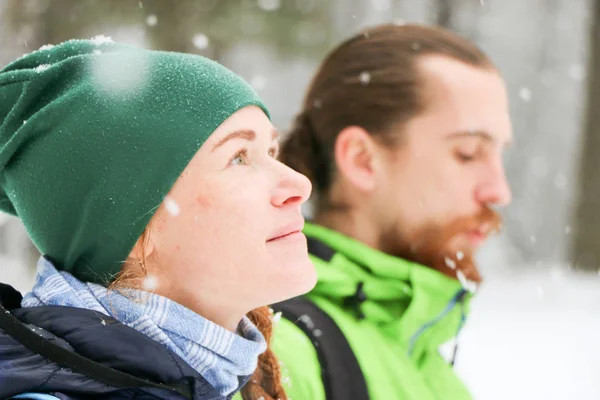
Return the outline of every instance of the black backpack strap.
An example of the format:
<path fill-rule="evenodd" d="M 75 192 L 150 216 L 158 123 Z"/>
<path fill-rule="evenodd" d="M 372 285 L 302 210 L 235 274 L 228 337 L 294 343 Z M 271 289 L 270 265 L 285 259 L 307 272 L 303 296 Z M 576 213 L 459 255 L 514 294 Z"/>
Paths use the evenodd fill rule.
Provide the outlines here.
<path fill-rule="evenodd" d="M 307 237 L 307 247 L 309 254 L 310 254 L 319 258 L 326 262 L 330 262 L 335 255 L 335 251 L 331 248 L 322 242 L 314 238 Z"/>
<path fill-rule="evenodd" d="M 298 297 L 271 306 L 275 312 L 281 312 L 283 317 L 295 323 L 311 340 L 317 353 L 322 373 L 322 378 L 327 400 L 368 400 L 369 397 L 365 380 L 357 360 L 348 342 L 343 333 L 331 317 L 306 298 Z"/>
<path fill-rule="evenodd" d="M 115 388 L 153 388 L 170 390 L 180 394 L 186 398 L 192 400 L 193 392 L 189 382 L 184 382 L 180 384 L 164 384 L 152 382 L 105 366 L 61 347 L 36 334 L 1 305 L 0 306 L 0 328 L 29 350 L 46 358 L 59 365 Z"/>

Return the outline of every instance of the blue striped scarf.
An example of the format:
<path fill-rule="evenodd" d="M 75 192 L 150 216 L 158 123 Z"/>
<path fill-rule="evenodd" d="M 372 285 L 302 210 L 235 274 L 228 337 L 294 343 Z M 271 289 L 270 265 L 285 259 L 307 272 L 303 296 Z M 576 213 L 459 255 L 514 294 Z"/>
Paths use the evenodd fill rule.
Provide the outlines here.
<path fill-rule="evenodd" d="M 80 281 L 67 272 L 59 271 L 45 258 L 41 258 L 38 264 L 36 283 L 32 291 L 25 296 L 22 302 L 22 307 L 49 306 L 64 306 L 82 308 L 103 313 L 161 343 L 184 360 L 199 373 L 224 396 L 240 389 L 238 377 L 246 377 L 252 374 L 257 366 L 258 356 L 266 350 L 266 342 L 263 336 L 247 317 L 242 318 L 238 330 L 239 334 L 233 333 L 169 299 L 158 295 L 139 291 L 128 291 L 126 296 L 114 290 L 109 293 L 106 287 L 99 285 Z"/>

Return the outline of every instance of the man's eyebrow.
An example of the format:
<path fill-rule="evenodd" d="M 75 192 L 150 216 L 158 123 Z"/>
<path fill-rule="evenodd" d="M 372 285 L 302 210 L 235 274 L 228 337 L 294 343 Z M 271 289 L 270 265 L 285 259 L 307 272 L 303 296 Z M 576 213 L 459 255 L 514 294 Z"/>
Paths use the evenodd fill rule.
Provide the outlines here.
<path fill-rule="evenodd" d="M 250 141 L 255 140 L 256 136 L 256 132 L 252 130 L 238 130 L 229 134 L 218 142 L 213 148 L 212 151 L 214 151 L 221 146 L 230 140 L 235 139 L 244 139 Z"/>
<path fill-rule="evenodd" d="M 450 140 L 461 138 L 468 137 L 478 137 L 484 140 L 493 143 L 499 142 L 496 138 L 488 132 L 479 130 L 473 131 L 460 131 L 449 134 L 445 139 Z M 511 145 L 511 141 L 509 141 L 504 143 L 503 147 L 507 147 Z"/>

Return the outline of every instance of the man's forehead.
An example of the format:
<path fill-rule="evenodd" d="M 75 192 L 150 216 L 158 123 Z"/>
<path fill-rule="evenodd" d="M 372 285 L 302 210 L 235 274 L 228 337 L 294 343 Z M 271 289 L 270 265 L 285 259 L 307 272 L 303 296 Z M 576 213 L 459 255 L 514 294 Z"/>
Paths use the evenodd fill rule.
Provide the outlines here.
<path fill-rule="evenodd" d="M 482 98 L 501 104 L 505 107 L 509 106 L 505 83 L 498 71 L 486 66 L 474 66 L 445 56 L 429 55 L 420 58 L 417 62 L 418 73 L 427 101 L 444 101 L 461 99 L 466 102 L 470 99 L 478 105 Z"/>
<path fill-rule="evenodd" d="M 420 117 L 427 120 L 431 128 L 448 138 L 477 137 L 489 142 L 493 142 L 503 147 L 512 141 L 512 130 L 508 105 L 508 97 L 503 79 L 495 70 L 485 67 L 477 67 L 443 56 L 424 56 L 419 62 L 419 67 L 423 80 L 423 94 L 424 108 Z"/>

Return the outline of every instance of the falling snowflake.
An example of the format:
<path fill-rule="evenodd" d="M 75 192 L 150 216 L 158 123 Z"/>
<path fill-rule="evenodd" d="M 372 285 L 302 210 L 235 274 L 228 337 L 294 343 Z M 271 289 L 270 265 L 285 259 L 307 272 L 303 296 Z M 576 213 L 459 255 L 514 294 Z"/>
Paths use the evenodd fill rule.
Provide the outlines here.
<path fill-rule="evenodd" d="M 372 5 L 375 10 L 380 11 L 387 11 L 391 8 L 392 4 L 392 0 L 371 0 Z"/>
<path fill-rule="evenodd" d="M 456 254 L 457 260 L 462 260 L 464 257 L 464 253 L 462 251 L 458 251 Z"/>
<path fill-rule="evenodd" d="M 208 48 L 209 44 L 209 39 L 205 34 L 199 33 L 195 35 L 194 35 L 192 39 L 192 41 L 195 47 L 202 50 Z"/>
<path fill-rule="evenodd" d="M 406 21 L 404 19 L 398 18 L 392 21 L 393 24 L 397 26 L 401 26 L 406 25 Z"/>
<path fill-rule="evenodd" d="M 466 278 L 466 277 L 462 271 L 458 270 L 456 274 L 459 281 L 465 290 L 470 291 L 468 292 L 474 293 L 477 289 L 477 283 L 474 282 Z"/>
<path fill-rule="evenodd" d="M 554 184 L 556 188 L 561 190 L 566 188 L 567 184 L 567 179 L 565 175 L 561 173 L 560 173 L 556 175 L 554 180 Z"/>
<path fill-rule="evenodd" d="M 544 290 L 542 286 L 538 285 L 537 287 L 536 285 L 536 292 L 538 296 L 538 297 L 542 298 L 544 295 Z"/>
<path fill-rule="evenodd" d="M 322 101 L 319 99 L 315 99 L 313 102 L 314 109 L 315 108 L 321 108 L 322 104 Z"/>
<path fill-rule="evenodd" d="M 285 386 L 291 387 L 291 378 L 288 376 L 282 376 L 281 381 L 281 383 L 287 385 Z M 290 397 L 289 400 L 292 400 Z"/>
<path fill-rule="evenodd" d="M 156 25 L 157 25 L 158 19 L 155 15 L 149 15 L 146 19 L 146 21 L 147 25 L 152 27 Z"/>
<path fill-rule="evenodd" d="M 43 337 L 44 337 L 43 332 L 43 330 L 39 328 L 35 327 L 32 327 L 30 328 L 32 332 L 36 333 L 38 336 Z"/>
<path fill-rule="evenodd" d="M 536 237 L 535 235 L 531 235 L 530 238 L 530 242 L 532 243 L 536 243 L 537 241 Z"/>
<path fill-rule="evenodd" d="M 102 319 L 101 322 L 102 325 L 105 326 L 106 326 L 106 321 Z"/>
<path fill-rule="evenodd" d="M 552 71 L 548 70 L 542 70 L 539 75 L 540 82 L 545 86 L 549 87 L 550 86 L 554 83 L 555 79 L 554 73 Z"/>
<path fill-rule="evenodd" d="M 541 156 L 535 156 L 531 161 L 531 166 L 532 174 L 540 178 L 544 178 L 548 175 L 549 169 L 549 164 L 546 158 Z"/>
<path fill-rule="evenodd" d="M 303 322 L 309 329 L 314 329 L 314 324 L 311 318 L 307 315 L 303 315 L 299 317 L 298 320 Z"/>
<path fill-rule="evenodd" d="M 456 265 L 455 261 L 450 258 L 446 256 L 445 259 L 446 266 L 447 266 L 452 269 L 456 269 Z"/>
<path fill-rule="evenodd" d="M 176 216 L 179 215 L 180 211 L 179 205 L 173 200 L 169 198 L 165 198 L 165 206 L 167 210 L 172 216 Z"/>
<path fill-rule="evenodd" d="M 553 281 L 558 282 L 564 277 L 564 273 L 562 269 L 560 268 L 555 267 L 550 270 L 550 276 Z"/>
<path fill-rule="evenodd" d="M 532 93 L 530 89 L 526 87 L 522 87 L 519 91 L 519 94 L 522 100 L 526 102 L 527 102 L 531 101 L 532 97 Z"/>
<path fill-rule="evenodd" d="M 158 280 L 155 276 L 149 275 L 144 279 L 143 284 L 143 288 L 147 291 L 155 291 L 158 286 Z"/>
<path fill-rule="evenodd" d="M 281 312 L 276 312 L 272 317 L 272 323 L 275 324 L 276 324 L 281 320 L 282 314 Z"/>
<path fill-rule="evenodd" d="M 585 69 L 583 65 L 579 64 L 575 64 L 570 66 L 568 70 L 568 74 L 570 78 L 576 81 L 582 81 L 585 77 Z"/>
<path fill-rule="evenodd" d="M 318 44 L 323 43 L 324 37 L 322 32 L 322 28 L 317 24 L 311 21 L 302 21 L 296 25 L 295 29 L 296 33 L 296 39 L 299 44 L 307 46 L 310 46 Z"/>
<path fill-rule="evenodd" d="M 281 4 L 280 0 L 258 0 L 258 5 L 262 10 L 267 11 L 272 11 L 276 10 L 280 8 Z"/>
<path fill-rule="evenodd" d="M 93 83 L 106 96 L 118 95 L 126 93 L 132 94 L 143 89 L 147 84 L 147 79 L 149 72 L 149 56 L 144 53 L 136 53 L 132 52 L 123 54 L 119 57 L 97 57 L 91 66 Z"/>
<path fill-rule="evenodd" d="M 248 36 L 260 34 L 264 30 L 265 26 L 265 19 L 261 18 L 260 14 L 245 14 L 240 16 L 237 22 L 242 34 Z"/>
<path fill-rule="evenodd" d="M 104 35 L 97 35 L 91 39 L 91 42 L 96 45 L 99 45 L 108 43 L 112 43 L 114 42 L 111 37 L 108 37 Z"/>
<path fill-rule="evenodd" d="M 566 225 L 568 226 L 565 226 L 565 232 L 566 234 L 570 234 L 572 229 L 570 225 Z"/>
<path fill-rule="evenodd" d="M 143 5 L 141 1 L 139 1 L 138 4 L 139 8 L 142 9 L 143 9 Z"/>
<path fill-rule="evenodd" d="M 23 124 L 24 126 L 27 122 L 27 120 L 23 120 Z"/>
<path fill-rule="evenodd" d="M 313 332 L 313 333 L 315 337 L 319 337 L 322 336 L 322 331 L 319 329 L 315 329 Z"/>
<path fill-rule="evenodd" d="M 413 42 L 411 45 L 411 47 L 414 51 L 418 51 L 419 50 L 421 46 L 420 43 L 416 42 Z"/>
<path fill-rule="evenodd" d="M 267 84 L 267 80 L 265 76 L 261 74 L 256 74 L 250 79 L 250 83 L 252 87 L 253 86 L 255 90 L 259 91 L 264 90 Z"/>
<path fill-rule="evenodd" d="M 44 71 L 50 67 L 50 65 L 48 64 L 42 64 L 33 69 L 37 72 L 40 73 Z"/>
<path fill-rule="evenodd" d="M 366 85 L 370 82 L 371 78 L 371 77 L 370 73 L 365 71 L 366 72 L 361 72 L 360 76 L 359 77 L 360 82 L 364 85 Z"/>

